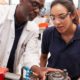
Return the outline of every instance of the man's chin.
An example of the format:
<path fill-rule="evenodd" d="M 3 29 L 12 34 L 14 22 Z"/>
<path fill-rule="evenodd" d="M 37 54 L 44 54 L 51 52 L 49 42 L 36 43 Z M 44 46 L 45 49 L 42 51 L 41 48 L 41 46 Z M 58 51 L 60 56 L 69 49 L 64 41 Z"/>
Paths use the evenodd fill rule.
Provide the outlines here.
<path fill-rule="evenodd" d="M 29 21 L 31 21 L 35 18 L 30 18 Z"/>
<path fill-rule="evenodd" d="M 30 18 L 27 20 L 31 21 L 34 20 L 35 16 L 34 18 Z"/>
<path fill-rule="evenodd" d="M 29 15 L 29 19 L 27 19 L 31 21 L 35 18 L 36 18 L 37 15 L 33 16 Z"/>

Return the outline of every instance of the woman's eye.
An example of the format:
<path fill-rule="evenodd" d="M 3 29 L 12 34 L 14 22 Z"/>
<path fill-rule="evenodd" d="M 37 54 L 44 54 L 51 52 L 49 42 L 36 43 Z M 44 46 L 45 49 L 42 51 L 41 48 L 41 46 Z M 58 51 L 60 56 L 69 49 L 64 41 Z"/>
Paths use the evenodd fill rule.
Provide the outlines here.
<path fill-rule="evenodd" d="M 59 18 L 61 19 L 65 19 L 67 17 L 68 13 L 66 14 L 60 15 Z"/>
<path fill-rule="evenodd" d="M 61 16 L 58 18 L 62 19 L 65 19 L 65 16 Z"/>
<path fill-rule="evenodd" d="M 61 15 L 63 16 L 59 16 L 59 18 L 64 19 L 66 18 L 66 15 Z"/>

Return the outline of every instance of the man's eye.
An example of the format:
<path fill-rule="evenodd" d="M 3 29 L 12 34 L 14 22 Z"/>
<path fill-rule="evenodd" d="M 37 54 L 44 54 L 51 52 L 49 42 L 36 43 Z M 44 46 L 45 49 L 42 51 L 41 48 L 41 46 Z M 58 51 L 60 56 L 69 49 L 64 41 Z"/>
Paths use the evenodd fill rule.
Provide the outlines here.
<path fill-rule="evenodd" d="M 37 8 L 42 9 L 43 7 L 43 5 L 42 5 L 37 2 L 32 2 L 32 6 Z"/>
<path fill-rule="evenodd" d="M 33 7 L 37 7 L 38 5 L 38 3 L 34 2 L 32 3 Z"/>

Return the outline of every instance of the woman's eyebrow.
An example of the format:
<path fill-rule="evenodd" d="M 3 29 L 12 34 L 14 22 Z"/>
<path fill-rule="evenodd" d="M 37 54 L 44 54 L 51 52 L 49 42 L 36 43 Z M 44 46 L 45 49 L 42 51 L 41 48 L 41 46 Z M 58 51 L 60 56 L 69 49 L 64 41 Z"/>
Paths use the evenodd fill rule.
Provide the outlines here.
<path fill-rule="evenodd" d="M 66 13 L 61 13 L 56 16 L 58 16 L 68 14 Z M 55 16 L 57 15 L 50 14 L 50 16 Z"/>

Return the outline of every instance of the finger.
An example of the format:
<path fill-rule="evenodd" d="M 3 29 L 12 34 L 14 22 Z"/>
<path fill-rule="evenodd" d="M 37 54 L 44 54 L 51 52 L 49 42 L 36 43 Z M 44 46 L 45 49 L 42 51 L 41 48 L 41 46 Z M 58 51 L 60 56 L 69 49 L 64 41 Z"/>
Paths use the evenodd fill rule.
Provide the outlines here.
<path fill-rule="evenodd" d="M 63 72 L 63 70 L 54 68 L 47 68 L 47 72 L 53 72 L 58 71 Z"/>

